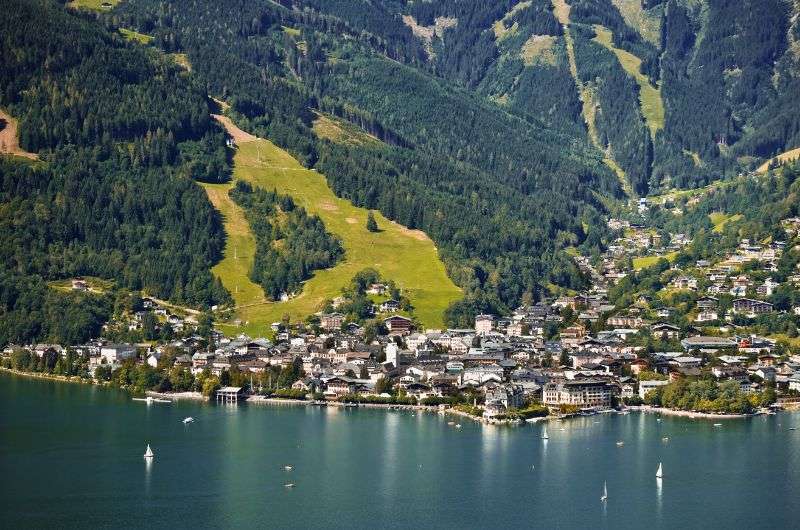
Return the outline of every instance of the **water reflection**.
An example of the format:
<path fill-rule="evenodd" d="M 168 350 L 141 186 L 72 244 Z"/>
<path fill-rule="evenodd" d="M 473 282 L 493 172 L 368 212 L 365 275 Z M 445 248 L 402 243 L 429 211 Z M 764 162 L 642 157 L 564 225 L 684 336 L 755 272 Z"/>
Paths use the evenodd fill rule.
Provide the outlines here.
<path fill-rule="evenodd" d="M 152 471 L 153 462 L 153 458 L 144 458 L 145 466 L 145 496 L 149 496 L 150 492 L 151 477 Z"/>
<path fill-rule="evenodd" d="M 661 521 L 663 497 L 662 499 L 663 491 L 663 478 L 656 478 L 656 492 L 657 496 L 656 501 L 656 511 L 657 519 Z"/>

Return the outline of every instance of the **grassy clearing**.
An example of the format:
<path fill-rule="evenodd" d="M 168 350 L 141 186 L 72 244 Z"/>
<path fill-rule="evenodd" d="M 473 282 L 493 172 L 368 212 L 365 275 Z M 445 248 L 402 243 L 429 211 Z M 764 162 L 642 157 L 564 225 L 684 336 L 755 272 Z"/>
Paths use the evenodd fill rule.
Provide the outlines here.
<path fill-rule="evenodd" d="M 632 260 L 634 269 L 638 271 L 656 264 L 661 258 L 665 258 L 670 262 L 674 261 L 678 254 L 678 252 L 671 252 L 660 256 L 651 256 L 637 257 Z"/>
<path fill-rule="evenodd" d="M 423 232 L 408 229 L 387 219 L 375 211 L 375 217 L 381 232 L 372 234 L 366 230 L 367 211 L 335 196 L 323 175 L 304 168 L 287 153 L 268 141 L 231 129 L 235 127 L 229 120 L 224 123 L 234 138 L 241 138 L 234 160 L 234 179 L 246 180 L 251 184 L 292 196 L 296 203 L 322 218 L 327 230 L 341 238 L 345 251 L 345 258 L 333 268 L 319 271 L 305 283 L 301 294 L 287 302 L 264 302 L 262 289 L 247 278 L 255 246 L 255 242 L 242 212 L 226 195 L 231 185 L 204 185 L 211 201 L 224 214 L 227 239 L 224 258 L 213 270 L 232 293 L 237 303 L 237 315 L 243 322 L 243 331 L 256 335 L 265 333 L 264 326 L 281 319 L 285 314 L 296 320 L 318 311 L 326 300 L 340 295 L 342 287 L 348 284 L 355 273 L 367 267 L 375 267 L 386 279 L 392 279 L 406 292 L 415 308 L 416 315 L 427 327 L 442 327 L 444 309 L 462 294 L 447 276 L 434 244 Z"/>
<path fill-rule="evenodd" d="M 643 9 L 641 0 L 612 0 L 612 2 L 618 9 L 626 23 L 631 27 L 637 30 L 642 37 L 647 41 L 657 46 L 660 46 L 660 30 L 661 20 L 659 15 L 661 10 L 656 11 L 654 10 L 650 11 Z"/>
<path fill-rule="evenodd" d="M 570 7 L 565 0 L 552 0 L 553 10 L 553 14 L 562 25 L 565 25 L 569 24 Z"/>
<path fill-rule="evenodd" d="M 169 57 L 177 64 L 188 72 L 192 72 L 192 66 L 187 54 L 183 53 L 171 53 L 166 55 Z"/>
<path fill-rule="evenodd" d="M 789 161 L 796 160 L 800 159 L 800 147 L 787 151 L 768 160 L 758 167 L 756 171 L 758 173 L 766 173 L 771 163 L 776 160 L 781 163 Z"/>
<path fill-rule="evenodd" d="M 330 115 L 314 111 L 317 117 L 313 122 L 312 128 L 317 137 L 327 139 L 333 142 L 354 145 L 376 144 L 381 142 L 377 138 L 365 132 L 355 125 L 343 120 Z"/>
<path fill-rule="evenodd" d="M 627 51 L 614 47 L 612 40 L 612 32 L 603 26 L 593 25 L 596 35 L 593 40 L 607 48 L 615 54 L 624 70 L 636 81 L 640 88 L 640 105 L 642 114 L 653 136 L 656 132 L 664 127 L 664 109 L 659 88 L 653 87 L 646 76 L 640 72 L 641 59 Z"/>
<path fill-rule="evenodd" d="M 518 29 L 518 23 L 514 22 L 509 26 L 507 26 L 507 22 L 518 12 L 529 7 L 533 2 L 530 0 L 526 0 L 515 5 L 504 15 L 502 19 L 495 22 L 492 27 L 497 42 L 516 33 Z"/>
<path fill-rule="evenodd" d="M 136 31 L 124 28 L 119 29 L 120 34 L 128 40 L 138 42 L 145 45 L 149 44 L 153 40 L 152 36 L 137 32 Z"/>
<path fill-rule="evenodd" d="M 85 9 L 99 11 L 107 11 L 113 9 L 122 0 L 74 0 L 66 4 L 68 7 L 76 9 Z"/>
<path fill-rule="evenodd" d="M 95 277 L 81 277 L 86 283 L 89 292 L 95 294 L 101 294 L 112 289 L 115 286 L 113 281 Z M 64 292 L 73 292 L 72 283 L 72 278 L 67 278 L 67 279 L 48 281 L 47 284 L 49 288 Z"/>
<path fill-rule="evenodd" d="M 714 225 L 712 231 L 716 233 L 721 233 L 724 229 L 726 224 L 730 222 L 735 222 L 742 218 L 742 214 L 729 215 L 722 212 L 716 212 L 709 214 L 709 218 L 713 225 Z"/>
<path fill-rule="evenodd" d="M 10 155 L 23 158 L 30 160 L 38 160 L 38 154 L 25 151 L 20 147 L 18 137 L 18 120 L 2 109 L 0 107 L 0 155 Z"/>
<path fill-rule="evenodd" d="M 526 66 L 531 66 L 539 62 L 555 65 L 557 61 L 553 48 L 556 41 L 556 37 L 547 35 L 533 35 L 524 43 L 520 51 L 520 56 Z"/>

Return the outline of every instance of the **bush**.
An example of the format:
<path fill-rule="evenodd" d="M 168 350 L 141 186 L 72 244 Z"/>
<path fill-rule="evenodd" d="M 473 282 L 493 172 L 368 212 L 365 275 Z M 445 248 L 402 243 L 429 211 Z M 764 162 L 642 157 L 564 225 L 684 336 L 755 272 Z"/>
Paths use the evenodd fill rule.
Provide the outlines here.
<path fill-rule="evenodd" d="M 644 400 L 639 396 L 637 395 L 633 395 L 635 396 L 623 398 L 623 402 L 625 405 L 632 406 L 639 406 L 644 404 Z"/>
<path fill-rule="evenodd" d="M 347 394 L 340 397 L 339 401 L 347 403 L 383 404 L 416 405 L 417 401 L 415 397 L 399 396 L 384 397 L 375 395 Z"/>
<path fill-rule="evenodd" d="M 305 400 L 307 394 L 305 390 L 300 389 L 286 388 L 278 389 L 272 392 L 270 396 L 271 397 L 289 399 Z"/>

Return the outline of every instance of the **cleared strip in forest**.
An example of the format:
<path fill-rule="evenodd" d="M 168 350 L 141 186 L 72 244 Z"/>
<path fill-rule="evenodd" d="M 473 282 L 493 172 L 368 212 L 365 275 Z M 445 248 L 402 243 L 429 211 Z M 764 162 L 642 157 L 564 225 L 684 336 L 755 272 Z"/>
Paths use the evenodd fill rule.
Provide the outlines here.
<path fill-rule="evenodd" d="M 626 73 L 635 79 L 640 89 L 639 98 L 641 111 L 653 138 L 658 130 L 663 129 L 665 117 L 663 102 L 660 93 L 660 89 L 652 86 L 648 77 L 641 73 L 640 68 L 642 62 L 640 58 L 625 50 L 617 48 L 613 45 L 613 35 L 610 30 L 600 25 L 593 25 L 596 35 L 593 41 L 604 46 L 615 54 Z"/>
<path fill-rule="evenodd" d="M 39 158 L 38 154 L 25 151 L 20 147 L 18 137 L 18 123 L 16 119 L 0 108 L 0 138 L 0 154 L 13 155 L 35 160 Z"/>
<path fill-rule="evenodd" d="M 234 178 L 247 181 L 255 186 L 291 196 L 296 203 L 322 219 L 328 231 L 340 238 L 345 249 L 345 256 L 335 267 L 315 272 L 314 276 L 305 282 L 299 295 L 284 302 L 264 301 L 262 288 L 250 281 L 248 276 L 255 250 L 255 241 L 242 211 L 226 194 L 232 184 L 203 186 L 212 202 L 224 215 L 227 238 L 224 259 L 213 269 L 235 298 L 237 316 L 243 323 L 242 329 L 231 329 L 257 335 L 265 334 L 265 327 L 287 315 L 294 320 L 303 318 L 320 310 L 325 300 L 337 297 L 358 271 L 368 267 L 376 268 L 384 278 L 394 280 L 409 297 L 419 320 L 428 327 L 442 327 L 443 313 L 449 304 L 462 296 L 460 289 L 449 279 L 433 243 L 424 232 L 409 229 L 387 219 L 378 212 L 374 215 L 381 231 L 373 234 L 366 229 L 367 210 L 338 197 L 332 192 L 324 176 L 313 170 L 308 170 L 287 153 L 270 142 L 242 131 L 227 117 L 215 115 L 238 145 L 234 161 Z"/>
<path fill-rule="evenodd" d="M 596 105 L 591 87 L 584 85 L 578 75 L 573 40 L 568 28 L 570 23 L 570 7 L 565 0 L 552 0 L 553 10 L 554 15 L 561 24 L 563 28 L 570 71 L 575 82 L 582 105 L 582 114 L 587 127 L 587 133 L 594 146 L 604 153 L 604 163 L 614 172 L 627 196 L 633 197 L 633 191 L 624 171 L 606 151 L 605 146 L 601 145 L 595 124 Z"/>
<path fill-rule="evenodd" d="M 800 160 L 800 147 L 792 149 L 778 155 L 768 160 L 758 167 L 756 171 L 758 173 L 763 173 L 767 172 L 771 163 L 776 162 L 783 163 L 789 161 L 796 160 Z"/>

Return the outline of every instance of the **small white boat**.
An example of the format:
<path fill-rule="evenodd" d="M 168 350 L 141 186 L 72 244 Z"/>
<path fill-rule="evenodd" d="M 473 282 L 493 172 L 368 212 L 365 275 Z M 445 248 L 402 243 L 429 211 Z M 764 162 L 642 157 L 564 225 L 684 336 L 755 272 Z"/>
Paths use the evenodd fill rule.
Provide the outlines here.
<path fill-rule="evenodd" d="M 662 437 L 662 442 L 666 443 L 669 442 L 669 437 Z"/>
<path fill-rule="evenodd" d="M 656 472 L 656 478 L 663 478 L 663 471 L 662 464 L 660 461 L 658 468 Z"/>
<path fill-rule="evenodd" d="M 188 424 L 194 422 L 194 418 L 192 417 L 187 417 L 182 420 L 182 421 L 184 424 Z"/>
<path fill-rule="evenodd" d="M 720 427 L 723 425 L 720 423 L 714 423 L 713 426 L 716 427 Z"/>
<path fill-rule="evenodd" d="M 657 418 L 656 420 L 657 422 L 661 422 L 662 420 L 661 418 Z"/>
<path fill-rule="evenodd" d="M 285 471 L 291 471 L 293 468 L 293 466 L 289 465 L 285 465 L 284 468 Z"/>
<path fill-rule="evenodd" d="M 618 441 L 617 440 L 616 445 L 620 447 L 624 446 L 624 441 Z"/>
<path fill-rule="evenodd" d="M 144 458 L 152 458 L 154 457 L 154 453 L 151 448 L 149 444 L 148 443 L 146 450 L 144 454 Z"/>
<path fill-rule="evenodd" d="M 455 425 L 455 422 L 451 421 L 447 422 L 447 424 L 451 426 Z"/>
<path fill-rule="evenodd" d="M 607 485 L 606 481 L 604 481 L 603 494 L 601 497 L 601 501 L 605 502 L 605 500 L 606 502 L 608 497 L 607 490 Z"/>
<path fill-rule="evenodd" d="M 457 429 L 461 429 L 462 425 L 461 427 L 461 424 L 456 424 L 455 427 Z"/>
<path fill-rule="evenodd" d="M 284 485 L 284 487 L 289 488 L 294 488 L 295 486 L 295 484 L 293 483 L 288 483 Z"/>
<path fill-rule="evenodd" d="M 544 440 L 548 440 L 549 438 L 546 428 L 543 431 L 541 438 Z"/>

